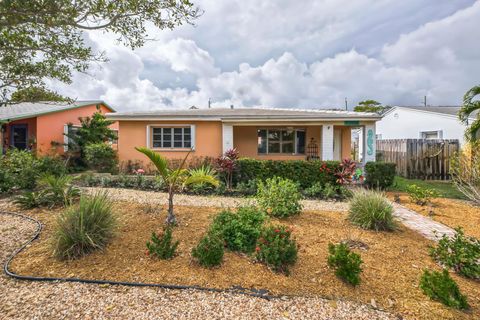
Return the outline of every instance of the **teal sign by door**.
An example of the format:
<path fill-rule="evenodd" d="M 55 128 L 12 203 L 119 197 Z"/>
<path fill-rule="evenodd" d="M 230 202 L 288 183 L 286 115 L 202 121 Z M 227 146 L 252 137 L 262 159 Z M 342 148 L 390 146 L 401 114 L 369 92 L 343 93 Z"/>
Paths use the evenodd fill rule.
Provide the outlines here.
<path fill-rule="evenodd" d="M 373 154 L 374 133 L 372 129 L 368 129 L 367 134 L 367 154 L 370 156 L 374 155 Z"/>

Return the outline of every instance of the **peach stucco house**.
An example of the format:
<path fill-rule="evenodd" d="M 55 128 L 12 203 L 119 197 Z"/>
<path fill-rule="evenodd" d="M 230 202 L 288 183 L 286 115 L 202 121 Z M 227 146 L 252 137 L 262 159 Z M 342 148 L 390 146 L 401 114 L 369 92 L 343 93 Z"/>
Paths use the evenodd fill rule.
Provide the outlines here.
<path fill-rule="evenodd" d="M 104 113 L 110 113 L 115 111 L 104 102 L 99 101 L 77 101 L 73 103 L 23 103 L 15 104 L 4 107 L 0 107 L 0 149 L 5 150 L 8 148 L 29 149 L 34 149 L 39 154 L 46 154 L 50 152 L 63 153 L 66 149 L 64 145 L 67 142 L 64 134 L 68 129 L 69 122 L 74 126 L 80 124 L 79 117 L 85 117 L 90 116 L 97 111 Z M 111 129 L 117 129 L 119 125 L 115 123 Z"/>
<path fill-rule="evenodd" d="M 375 160 L 375 122 L 381 118 L 378 114 L 342 111 L 252 108 L 213 108 L 211 109 L 198 109 L 166 110 L 146 112 L 126 112 L 108 113 L 106 118 L 118 121 L 119 127 L 118 149 L 120 162 L 135 161 L 144 162 L 145 158 L 133 148 L 139 146 L 146 146 L 158 151 L 170 159 L 180 159 L 192 148 L 194 157 L 217 157 L 228 149 L 235 148 L 239 151 L 240 156 L 261 159 L 281 160 L 302 159 L 340 160 L 351 157 L 351 128 L 362 128 L 365 153 L 362 158 L 363 162 Z"/>

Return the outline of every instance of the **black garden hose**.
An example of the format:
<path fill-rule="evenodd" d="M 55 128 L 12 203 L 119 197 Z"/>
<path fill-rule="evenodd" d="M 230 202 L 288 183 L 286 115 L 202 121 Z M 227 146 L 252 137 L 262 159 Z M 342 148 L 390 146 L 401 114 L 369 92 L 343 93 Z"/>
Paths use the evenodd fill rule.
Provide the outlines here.
<path fill-rule="evenodd" d="M 34 241 L 38 238 L 43 228 L 41 222 L 31 217 L 22 214 L 10 212 L 0 211 L 0 214 L 15 216 L 34 222 L 37 226 L 37 228 L 33 236 L 7 258 L 4 264 L 4 271 L 6 275 L 16 279 L 32 281 L 57 282 L 74 282 L 90 284 L 99 284 L 120 285 L 138 287 L 154 287 L 167 289 L 188 290 L 195 290 L 222 293 L 228 293 L 243 294 L 249 296 L 270 300 L 277 297 L 269 294 L 267 290 L 247 289 L 236 286 L 229 289 L 221 289 L 197 286 L 162 284 L 115 281 L 103 280 L 95 280 L 76 278 L 39 277 L 24 275 L 19 275 L 9 270 L 9 266 L 11 262 L 15 257 L 18 254 Z"/>

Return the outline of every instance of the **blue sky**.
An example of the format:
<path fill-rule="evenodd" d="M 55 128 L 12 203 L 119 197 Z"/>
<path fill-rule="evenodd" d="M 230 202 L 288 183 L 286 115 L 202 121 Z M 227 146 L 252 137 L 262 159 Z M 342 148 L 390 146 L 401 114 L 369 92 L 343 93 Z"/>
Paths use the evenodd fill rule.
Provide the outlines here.
<path fill-rule="evenodd" d="M 77 74 L 72 85 L 54 84 L 60 92 L 82 99 L 104 99 L 120 110 L 135 110 L 172 108 L 205 107 L 210 97 L 215 108 L 232 105 L 250 107 L 327 108 L 342 107 L 346 96 L 351 108 L 359 101 L 372 98 L 389 105 L 419 105 L 425 94 L 430 105 L 459 105 L 464 92 L 470 87 L 480 83 L 480 42 L 474 37 L 480 29 L 480 2 L 471 0 L 385 0 L 261 1 L 257 0 L 229 1 L 200 0 L 193 2 L 205 12 L 197 21 L 195 26 L 185 25 L 172 31 L 149 28 L 149 37 L 156 38 L 135 52 L 116 43 L 114 35 L 94 32 L 87 35 L 96 50 L 104 50 L 111 61 L 101 65 L 93 65 L 88 76 Z"/>

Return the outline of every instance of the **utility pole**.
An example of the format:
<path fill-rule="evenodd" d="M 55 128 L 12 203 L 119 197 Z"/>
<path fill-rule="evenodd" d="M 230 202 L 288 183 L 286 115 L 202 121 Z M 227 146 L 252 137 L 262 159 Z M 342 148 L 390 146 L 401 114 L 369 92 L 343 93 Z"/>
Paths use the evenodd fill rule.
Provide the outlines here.
<path fill-rule="evenodd" d="M 345 110 L 348 111 L 348 101 L 346 96 L 345 99 Z"/>
<path fill-rule="evenodd" d="M 425 94 L 424 99 L 424 107 L 427 107 L 427 97 Z"/>
<path fill-rule="evenodd" d="M 211 100 L 209 97 L 208 102 L 208 107 L 210 110 L 211 106 Z"/>

